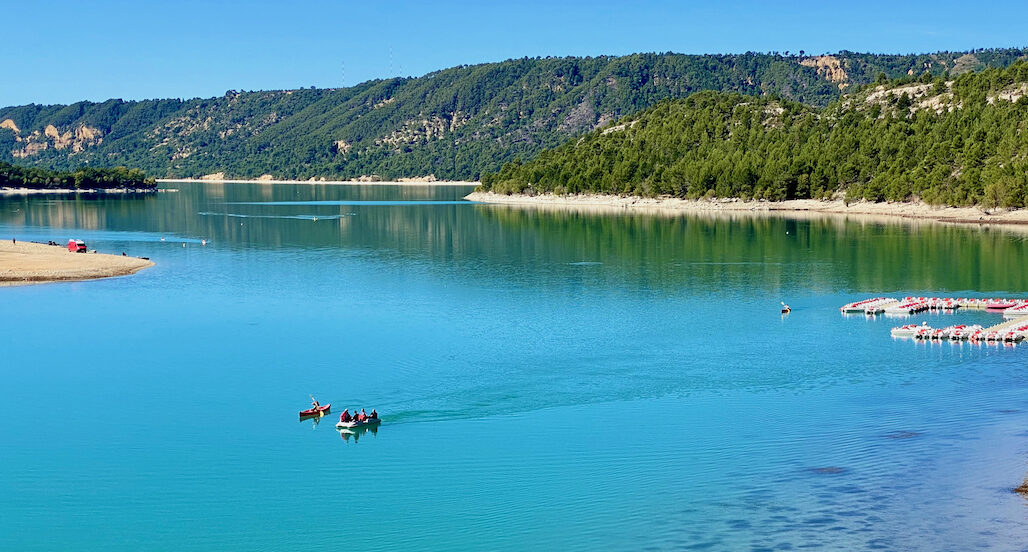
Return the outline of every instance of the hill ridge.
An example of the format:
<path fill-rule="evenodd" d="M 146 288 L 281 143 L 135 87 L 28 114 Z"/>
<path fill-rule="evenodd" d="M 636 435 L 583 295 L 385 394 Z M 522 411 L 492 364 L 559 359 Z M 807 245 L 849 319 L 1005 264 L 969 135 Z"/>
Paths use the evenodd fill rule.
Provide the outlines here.
<path fill-rule="evenodd" d="M 371 175 L 392 178 L 434 175 L 440 179 L 470 180 L 513 160 L 530 158 L 539 152 L 669 98 L 681 98 L 700 90 L 729 90 L 755 96 L 774 95 L 823 107 L 840 96 L 842 84 L 848 89 L 872 82 L 880 72 L 892 77 L 925 71 L 938 76 L 950 71 L 1005 66 L 1026 56 L 1028 50 L 1014 48 L 906 55 L 863 54 L 844 51 L 829 55 L 833 61 L 809 62 L 824 56 L 768 54 L 638 54 L 620 56 L 525 58 L 438 70 L 421 77 L 369 81 L 347 88 L 243 92 L 231 90 L 216 98 L 83 102 L 67 105 L 31 105 L 0 108 L 0 161 L 52 169 L 70 169 L 82 166 L 137 166 L 153 176 L 179 178 L 223 172 L 230 178 L 249 178 L 271 173 L 276 178 L 305 179 L 312 177 L 349 178 Z"/>

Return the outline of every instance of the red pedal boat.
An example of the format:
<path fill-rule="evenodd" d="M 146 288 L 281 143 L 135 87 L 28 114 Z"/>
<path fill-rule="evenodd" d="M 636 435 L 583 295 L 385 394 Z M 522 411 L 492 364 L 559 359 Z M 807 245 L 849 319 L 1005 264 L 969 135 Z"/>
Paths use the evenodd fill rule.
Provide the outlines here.
<path fill-rule="evenodd" d="M 320 405 L 319 407 L 301 411 L 299 413 L 299 418 L 304 418 L 318 416 L 322 416 L 330 412 L 330 404 Z"/>

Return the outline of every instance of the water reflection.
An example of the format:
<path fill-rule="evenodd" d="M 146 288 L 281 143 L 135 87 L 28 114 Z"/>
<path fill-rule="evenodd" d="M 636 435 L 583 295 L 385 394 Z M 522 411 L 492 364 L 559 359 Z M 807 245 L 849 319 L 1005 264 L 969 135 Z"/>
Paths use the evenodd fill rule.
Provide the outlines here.
<path fill-rule="evenodd" d="M 466 264 L 466 277 L 521 279 L 527 271 L 533 278 L 565 281 L 569 274 L 588 286 L 604 286 L 624 280 L 652 289 L 709 288 L 716 285 L 773 290 L 798 285 L 814 290 L 938 290 L 1001 291 L 1028 289 L 1028 276 L 1019 263 L 1028 248 L 1023 237 L 1005 230 L 918 222 L 889 223 L 877 218 L 790 214 L 718 213 L 691 215 L 661 211 L 661 216 L 622 210 L 528 209 L 504 205 L 483 205 L 459 201 L 471 188 L 444 186 L 364 186 L 195 183 L 178 185 L 178 191 L 138 196 L 59 197 L 27 196 L 0 198 L 0 223 L 15 231 L 41 228 L 99 230 L 174 237 L 175 242 L 204 239 L 235 249 L 315 248 L 372 252 L 442 265 Z"/>
<path fill-rule="evenodd" d="M 352 439 L 353 443 L 357 443 L 362 436 L 369 433 L 376 437 L 380 426 L 376 424 L 376 425 L 367 426 L 352 428 L 337 428 L 337 429 L 343 441 L 348 442 Z"/>

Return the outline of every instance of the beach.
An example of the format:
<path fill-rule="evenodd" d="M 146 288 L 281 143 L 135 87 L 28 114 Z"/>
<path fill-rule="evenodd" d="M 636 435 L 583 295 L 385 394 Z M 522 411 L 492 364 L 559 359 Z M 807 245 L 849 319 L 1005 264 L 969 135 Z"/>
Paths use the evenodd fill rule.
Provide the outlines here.
<path fill-rule="evenodd" d="M 153 193 L 157 191 L 153 189 L 133 188 L 84 189 L 54 188 L 22 188 L 0 187 L 0 195 L 20 196 L 25 195 L 50 194 L 58 195 L 77 194 L 104 194 L 113 195 L 124 194 Z"/>
<path fill-rule="evenodd" d="M 599 194 L 557 195 L 548 193 L 531 196 L 522 194 L 509 195 L 475 191 L 464 198 L 470 201 L 498 204 L 542 206 L 604 210 L 680 213 L 762 213 L 852 215 L 932 221 L 965 224 L 1028 225 L 1028 210 L 1016 209 L 982 209 L 978 207 L 939 207 L 917 202 L 869 202 L 864 200 L 847 203 L 842 200 L 824 200 L 802 199 L 782 201 L 763 201 L 730 199 L 692 200 L 667 197 L 650 198 Z"/>
<path fill-rule="evenodd" d="M 281 180 L 264 178 L 250 179 L 197 178 L 193 179 L 187 178 L 183 179 L 155 179 L 159 184 L 174 183 L 194 183 L 201 182 L 206 183 L 249 184 L 311 184 L 344 185 L 379 186 L 383 185 L 397 186 L 477 186 L 480 182 L 468 181 L 448 181 L 427 179 L 403 178 L 396 181 L 356 180 Z"/>
<path fill-rule="evenodd" d="M 11 239 L 4 239 L 0 244 L 0 286 L 6 286 L 93 279 L 127 275 L 154 265 L 150 260 L 118 255 L 86 253 L 71 253 L 64 245 L 54 246 L 29 242 L 12 243 Z"/>

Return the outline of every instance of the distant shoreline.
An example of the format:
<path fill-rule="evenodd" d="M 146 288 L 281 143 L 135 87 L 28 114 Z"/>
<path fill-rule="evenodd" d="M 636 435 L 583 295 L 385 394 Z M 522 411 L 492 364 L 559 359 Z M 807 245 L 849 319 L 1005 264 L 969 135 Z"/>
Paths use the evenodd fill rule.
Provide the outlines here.
<path fill-rule="evenodd" d="M 37 188 L 0 188 L 0 195 L 23 195 L 46 194 L 119 194 L 144 193 L 156 193 L 157 189 L 139 188 L 121 188 L 99 189 L 59 189 Z"/>
<path fill-rule="evenodd" d="M 373 186 L 378 185 L 401 186 L 478 186 L 480 182 L 464 181 L 405 180 L 399 181 L 372 181 L 350 180 L 281 180 L 259 179 L 204 179 L 156 179 L 156 183 L 216 183 L 239 184 L 317 184 L 340 185 L 364 185 Z"/>
<path fill-rule="evenodd" d="M 995 224 L 1028 228 L 1028 209 L 998 209 L 986 210 L 976 207 L 939 207 L 917 202 L 868 202 L 863 200 L 847 204 L 841 200 L 811 200 L 763 201 L 731 199 L 691 200 L 667 197 L 655 198 L 601 194 L 585 194 L 561 196 L 547 193 L 531 196 L 521 194 L 507 195 L 490 192 L 473 192 L 464 198 L 470 201 L 485 203 L 587 210 L 599 212 L 635 212 L 648 211 L 654 213 L 750 213 L 852 215 L 864 217 L 882 217 L 933 221 L 949 223 L 982 225 Z"/>
<path fill-rule="evenodd" d="M 155 265 L 151 260 L 134 257 L 106 254 L 69 252 L 63 245 L 55 246 L 31 242 L 13 242 L 9 239 L 5 239 L 0 242 L 0 287 L 71 281 L 89 280 L 128 275 Z"/>

